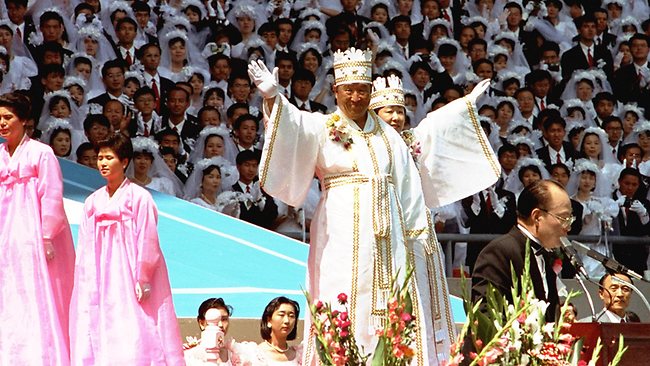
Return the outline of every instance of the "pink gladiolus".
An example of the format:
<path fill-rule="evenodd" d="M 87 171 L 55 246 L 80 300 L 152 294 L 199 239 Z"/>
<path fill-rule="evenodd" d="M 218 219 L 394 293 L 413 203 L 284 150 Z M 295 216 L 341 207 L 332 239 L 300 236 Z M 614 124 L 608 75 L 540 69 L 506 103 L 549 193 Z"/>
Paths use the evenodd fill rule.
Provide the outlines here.
<path fill-rule="evenodd" d="M 340 304 L 344 305 L 347 301 L 347 295 L 344 293 L 340 293 L 337 297 Z"/>
<path fill-rule="evenodd" d="M 412 318 L 411 314 L 405 312 L 401 314 L 401 317 L 402 321 L 406 322 L 410 322 L 412 319 Z"/>
<path fill-rule="evenodd" d="M 526 318 L 527 317 L 525 313 L 522 313 L 517 319 L 517 321 L 521 324 L 523 324 L 525 322 Z"/>
<path fill-rule="evenodd" d="M 476 346 L 479 350 L 483 347 L 483 343 L 482 340 L 478 339 L 476 341 Z M 455 345 L 453 345 L 452 348 L 455 348 Z"/>
<path fill-rule="evenodd" d="M 348 337 L 349 333 L 347 330 L 341 330 L 340 333 L 340 337 L 344 338 L 347 337 Z"/>
<path fill-rule="evenodd" d="M 341 312 L 339 317 L 342 321 L 346 321 L 348 318 L 348 313 L 346 312 Z"/>
<path fill-rule="evenodd" d="M 336 316 L 337 318 L 340 312 L 337 310 L 333 310 L 331 314 L 332 314 L 332 317 L 336 318 Z"/>
<path fill-rule="evenodd" d="M 314 305 L 316 309 L 317 310 L 318 310 L 322 309 L 323 305 L 323 302 L 319 300 L 317 300 L 314 304 Z"/>

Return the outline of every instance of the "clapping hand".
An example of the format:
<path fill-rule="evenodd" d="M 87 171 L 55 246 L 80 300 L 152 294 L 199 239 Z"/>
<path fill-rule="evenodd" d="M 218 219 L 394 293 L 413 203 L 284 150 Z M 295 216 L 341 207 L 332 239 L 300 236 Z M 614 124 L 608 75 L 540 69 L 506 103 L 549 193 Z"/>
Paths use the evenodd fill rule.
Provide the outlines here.
<path fill-rule="evenodd" d="M 248 73 L 251 80 L 256 86 L 265 99 L 273 99 L 278 93 L 278 87 L 279 83 L 278 74 L 278 67 L 273 68 L 273 73 L 270 72 L 265 64 L 260 60 L 252 60 L 248 66 Z"/>

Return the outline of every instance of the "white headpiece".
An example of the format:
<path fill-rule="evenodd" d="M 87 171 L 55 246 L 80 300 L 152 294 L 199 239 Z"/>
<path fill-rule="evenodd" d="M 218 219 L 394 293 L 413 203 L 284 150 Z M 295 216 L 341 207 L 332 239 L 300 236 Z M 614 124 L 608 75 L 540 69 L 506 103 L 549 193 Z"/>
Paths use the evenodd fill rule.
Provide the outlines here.
<path fill-rule="evenodd" d="M 356 83 L 372 84 L 372 51 L 366 49 L 365 51 L 352 47 L 343 52 L 339 50 L 334 53 L 334 63 L 335 85 L 340 85 Z"/>
<path fill-rule="evenodd" d="M 400 106 L 404 107 L 405 103 L 404 98 L 404 93 L 401 79 L 394 75 L 391 75 L 385 78 L 381 77 L 376 78 L 373 83 L 373 91 L 371 95 L 371 100 L 369 106 L 372 110 L 386 106 Z"/>
<path fill-rule="evenodd" d="M 629 103 L 624 105 L 621 109 L 621 113 L 620 114 L 621 118 L 624 118 L 626 113 L 631 112 L 636 114 L 639 120 L 643 118 L 645 110 L 644 108 L 640 107 L 635 103 Z"/>
<path fill-rule="evenodd" d="M 185 184 L 184 197 L 187 201 L 198 197 L 201 193 L 201 187 L 203 176 L 203 170 L 213 165 L 219 167 L 221 175 L 221 184 L 220 191 L 230 190 L 230 187 L 238 181 L 239 175 L 235 166 L 221 156 L 215 156 L 217 157 L 202 159 L 196 162 L 192 173 Z"/>

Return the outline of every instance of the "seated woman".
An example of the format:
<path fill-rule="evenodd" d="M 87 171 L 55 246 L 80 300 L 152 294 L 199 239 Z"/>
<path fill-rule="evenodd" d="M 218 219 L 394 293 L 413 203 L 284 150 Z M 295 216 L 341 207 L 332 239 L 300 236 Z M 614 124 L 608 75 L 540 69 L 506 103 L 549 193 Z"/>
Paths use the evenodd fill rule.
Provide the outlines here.
<path fill-rule="evenodd" d="M 601 169 L 607 164 L 616 164 L 613 155 L 605 152 L 604 149 L 608 144 L 608 138 L 607 134 L 603 129 L 596 127 L 589 127 L 584 130 L 580 139 L 578 152 L 582 157 L 591 161 L 598 165 Z"/>
<path fill-rule="evenodd" d="M 44 132 L 41 141 L 51 146 L 55 156 L 71 160 L 76 160 L 75 154 L 71 153 L 82 143 L 83 137 L 82 132 L 74 130 L 69 122 L 63 119 L 51 119 L 47 128 Z"/>
<path fill-rule="evenodd" d="M 167 166 L 162 158 L 156 143 L 150 139 L 145 137 L 136 137 L 132 139 L 134 156 L 127 169 L 126 174 L 132 182 L 144 187 L 179 197 L 182 195 L 182 185 L 180 181 Z"/>
<path fill-rule="evenodd" d="M 289 346 L 288 341 L 295 340 L 297 332 L 296 326 L 300 310 L 299 305 L 296 301 L 280 296 L 270 301 L 266 307 L 262 316 L 260 324 L 260 334 L 264 341 L 256 345 L 252 342 L 241 343 L 238 348 L 240 357 L 243 364 L 249 363 L 256 366 L 273 365 L 302 365 L 302 345 L 296 346 Z"/>
<path fill-rule="evenodd" d="M 232 192 L 232 185 L 238 181 L 239 175 L 236 167 L 231 164 L 221 157 L 216 156 L 209 159 L 202 159 L 194 165 L 194 170 L 186 182 L 184 199 L 204 207 L 227 214 L 234 217 L 239 217 L 239 202 L 244 202 L 247 198 L 242 192 Z"/>
<path fill-rule="evenodd" d="M 233 310 L 231 306 L 225 304 L 223 298 L 210 298 L 202 302 L 198 310 L 197 322 L 201 331 L 201 338 L 187 337 L 188 342 L 183 345 L 185 362 L 189 366 L 210 364 L 229 365 L 238 365 L 239 361 L 237 355 L 233 350 L 235 343 L 234 339 L 227 340 L 226 337 L 229 327 L 229 320 Z"/>

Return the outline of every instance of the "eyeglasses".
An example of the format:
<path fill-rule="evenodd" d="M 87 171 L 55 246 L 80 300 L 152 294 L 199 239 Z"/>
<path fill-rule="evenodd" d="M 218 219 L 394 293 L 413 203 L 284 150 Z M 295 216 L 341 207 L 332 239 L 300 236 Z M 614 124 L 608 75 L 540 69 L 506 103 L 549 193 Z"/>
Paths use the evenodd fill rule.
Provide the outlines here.
<path fill-rule="evenodd" d="M 573 223 L 575 222 L 576 218 L 575 216 L 571 216 L 567 218 L 562 217 L 550 212 L 545 209 L 539 209 L 542 211 L 552 216 L 558 220 L 562 226 L 562 227 L 566 229 L 570 228 Z"/>

